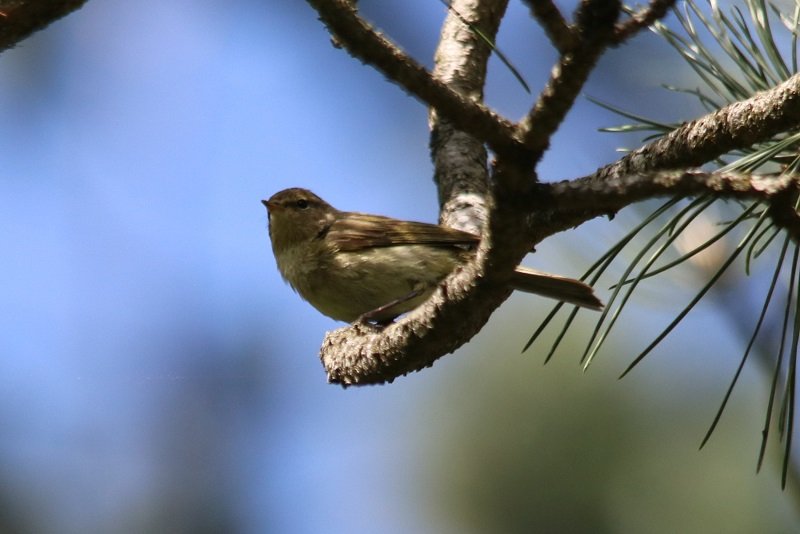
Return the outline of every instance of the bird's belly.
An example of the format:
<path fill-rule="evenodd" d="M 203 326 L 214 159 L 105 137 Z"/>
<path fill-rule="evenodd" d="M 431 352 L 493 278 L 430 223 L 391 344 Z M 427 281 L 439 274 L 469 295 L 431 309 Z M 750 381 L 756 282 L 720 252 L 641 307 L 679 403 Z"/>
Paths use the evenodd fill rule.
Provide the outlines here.
<path fill-rule="evenodd" d="M 362 315 L 394 302 L 408 299 L 386 311 L 385 316 L 377 315 L 372 317 L 378 320 L 389 319 L 414 308 L 424 301 L 438 284 L 458 263 L 452 250 L 416 245 L 404 245 L 349 252 L 339 252 L 328 257 L 328 261 L 320 263 L 317 268 L 301 277 L 303 283 L 293 284 L 296 290 L 322 313 L 338 320 L 352 322 Z"/>

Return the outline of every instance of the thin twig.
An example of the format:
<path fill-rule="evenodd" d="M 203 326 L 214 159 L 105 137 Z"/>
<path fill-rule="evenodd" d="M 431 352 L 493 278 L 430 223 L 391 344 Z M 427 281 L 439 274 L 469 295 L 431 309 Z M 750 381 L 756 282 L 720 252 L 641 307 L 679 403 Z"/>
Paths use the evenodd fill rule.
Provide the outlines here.
<path fill-rule="evenodd" d="M 620 12 L 621 4 L 615 0 L 584 0 L 577 10 L 575 32 L 577 39 L 574 47 L 562 55 L 553 70 L 549 81 L 529 113 L 519 124 L 520 136 L 524 143 L 532 152 L 534 162 L 539 160 L 549 145 L 550 139 L 570 109 L 600 56 L 607 46 L 615 22 Z"/>
<path fill-rule="evenodd" d="M 617 24 L 613 37 L 613 44 L 618 45 L 637 34 L 641 30 L 648 27 L 658 20 L 662 19 L 670 9 L 674 6 L 676 0 L 652 0 L 646 8 L 636 12 L 627 20 Z"/>
<path fill-rule="evenodd" d="M 521 150 L 521 145 L 515 138 L 515 130 L 511 122 L 501 117 L 481 104 L 463 96 L 441 81 L 435 78 L 421 65 L 377 31 L 359 16 L 353 3 L 346 0 L 308 0 L 309 4 L 316 9 L 321 19 L 340 45 L 346 48 L 351 55 L 371 65 L 384 74 L 391 80 L 425 103 L 436 108 L 439 113 L 445 116 L 461 129 L 486 142 L 497 152 L 515 152 Z"/>
<path fill-rule="evenodd" d="M 550 0 L 526 0 L 526 3 L 529 7 L 532 15 L 540 24 L 553 45 L 559 52 L 563 54 L 574 47 L 575 36 L 572 29 L 565 19 L 556 5 Z"/>

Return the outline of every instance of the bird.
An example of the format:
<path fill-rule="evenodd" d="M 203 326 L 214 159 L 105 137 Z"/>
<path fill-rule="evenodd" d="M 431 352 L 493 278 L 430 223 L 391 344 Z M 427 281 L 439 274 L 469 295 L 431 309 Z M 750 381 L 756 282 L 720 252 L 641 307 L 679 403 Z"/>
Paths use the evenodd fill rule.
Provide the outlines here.
<path fill-rule="evenodd" d="M 458 266 L 467 262 L 474 256 L 480 237 L 474 234 L 436 224 L 401 220 L 383 216 L 338 210 L 309 190 L 289 187 L 262 201 L 268 212 L 270 240 L 278 269 L 284 280 L 305 300 L 323 314 L 339 321 L 389 324 L 400 315 L 413 309 L 426 300 L 444 278 Z M 508 280 L 511 288 L 595 310 L 602 310 L 603 304 L 590 286 L 578 280 L 518 266 Z"/>

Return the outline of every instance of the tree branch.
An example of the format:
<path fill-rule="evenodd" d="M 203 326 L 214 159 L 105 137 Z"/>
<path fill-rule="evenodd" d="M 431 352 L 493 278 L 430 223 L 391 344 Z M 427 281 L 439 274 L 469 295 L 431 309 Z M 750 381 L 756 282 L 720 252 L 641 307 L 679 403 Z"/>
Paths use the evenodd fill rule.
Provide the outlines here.
<path fill-rule="evenodd" d="M 746 100 L 734 103 L 675 129 L 667 135 L 628 154 L 616 162 L 600 169 L 588 178 L 601 181 L 614 177 L 642 173 L 655 170 L 693 167 L 704 164 L 733 150 L 745 148 L 770 139 L 779 134 L 796 129 L 800 126 L 800 73 L 769 90 L 761 92 Z"/>
<path fill-rule="evenodd" d="M 584 0 L 577 10 L 575 32 L 576 41 L 574 47 L 560 57 L 558 64 L 554 67 L 549 81 L 529 113 L 519 124 L 519 135 L 523 142 L 531 151 L 534 163 L 539 160 L 549 145 L 550 139 L 570 109 L 596 63 L 606 47 L 612 34 L 613 26 L 619 14 L 621 6 L 619 0 Z"/>
<path fill-rule="evenodd" d="M 633 14 L 630 19 L 618 24 L 614 31 L 613 42 L 615 46 L 620 44 L 636 34 L 643 29 L 648 27 L 665 16 L 667 12 L 674 6 L 676 0 L 651 0 L 650 4 L 645 8 Z"/>
<path fill-rule="evenodd" d="M 422 66 L 359 17 L 353 2 L 346 0 L 308 0 L 339 44 L 345 47 L 351 55 L 373 66 L 395 83 L 428 105 L 436 108 L 439 113 L 445 116 L 459 128 L 482 140 L 499 152 L 515 152 L 521 149 L 521 143 L 516 139 L 513 124 L 480 104 L 461 95 L 441 81 L 435 78 Z"/>
<path fill-rule="evenodd" d="M 539 184 L 540 191 L 534 196 L 527 226 L 531 240 L 536 243 L 558 232 L 572 228 L 595 217 L 612 214 L 638 201 L 661 197 L 694 197 L 704 195 L 714 195 L 720 198 L 763 200 L 768 207 L 774 222 L 787 230 L 795 240 L 800 240 L 800 218 L 794 208 L 800 186 L 800 175 L 754 175 L 720 172 L 706 172 L 699 170 L 675 170 L 671 171 L 658 171 L 613 177 L 601 182 L 591 177 L 548 184 Z"/>
<path fill-rule="evenodd" d="M 527 0 L 524 2 L 528 5 L 532 15 L 540 24 L 553 45 L 562 55 L 574 47 L 575 37 L 571 28 L 556 5 L 550 0 Z"/>
<path fill-rule="evenodd" d="M 1 0 L 0 5 L 0 52 L 7 50 L 36 31 L 44 28 L 48 25 L 82 6 L 87 0 Z"/>
<path fill-rule="evenodd" d="M 586 178 L 549 184 L 553 212 L 558 215 L 576 212 L 593 212 L 595 216 L 616 211 L 638 201 L 665 196 L 684 197 L 712 194 L 721 198 L 756 199 L 784 204 L 786 194 L 794 195 L 800 179 L 797 175 L 756 175 L 721 172 L 706 172 L 698 170 L 677 170 L 620 176 L 599 182 L 591 178 Z"/>
<path fill-rule="evenodd" d="M 498 282 L 496 272 L 481 271 L 478 263 L 472 262 L 449 277 L 435 292 L 427 302 L 398 321 L 382 329 L 368 325 L 356 324 L 326 333 L 320 352 L 320 357 L 327 372 L 329 382 L 345 386 L 390 383 L 397 377 L 431 366 L 439 357 L 454 351 L 478 333 L 488 320 L 492 313 L 510 294 L 510 290 Z M 442 332 L 446 335 L 430 335 L 431 332 Z"/>
<path fill-rule="evenodd" d="M 431 158 L 434 164 L 434 177 L 439 193 L 441 224 L 480 235 L 487 216 L 486 198 L 488 194 L 487 152 L 484 141 L 461 130 L 448 118 L 439 114 L 434 106 L 429 111 L 429 117 Z M 492 50 L 483 38 L 469 27 L 464 21 L 477 28 L 490 40 L 494 40 L 507 5 L 507 0 L 457 0 L 450 3 L 447 17 L 443 25 L 440 41 L 435 54 L 433 76 L 466 97 L 478 102 L 482 102 L 488 62 Z"/>
<path fill-rule="evenodd" d="M 344 385 L 382 383 L 429 365 L 471 339 L 510 293 L 506 285 L 509 274 L 531 246 L 551 234 L 644 199 L 668 195 L 689 196 L 713 193 L 721 197 L 763 199 L 770 207 L 774 220 L 798 238 L 800 220 L 793 208 L 798 186 L 794 178 L 711 174 L 698 171 L 654 172 L 658 170 L 702 164 L 729 151 L 763 141 L 800 123 L 799 76 L 775 88 L 700 118 L 585 178 L 553 184 L 536 184 L 534 164 L 571 105 L 602 51 L 609 45 L 620 4 L 615 0 L 584 0 L 576 15 L 576 49 L 562 56 L 550 82 L 527 117 L 514 132 L 479 103 L 489 51 L 479 46 L 475 36 L 456 18 L 462 17 L 494 35 L 505 5 L 505 1 L 477 0 L 458 2 L 459 17 L 449 17 L 437 55 L 436 80 L 359 18 L 351 4 L 342 0 L 310 0 L 336 37 L 355 55 L 371 63 L 436 109 L 431 116 L 433 132 L 431 144 L 444 203 L 458 196 L 458 180 L 463 178 L 464 189 L 482 196 L 485 179 L 485 157 L 478 145 L 502 146 L 493 167 L 488 222 L 475 260 L 450 275 L 426 303 L 384 329 L 358 324 L 328 333 L 319 354 L 331 380 Z M 469 176 L 450 174 L 457 164 L 448 150 L 456 148 L 473 168 Z M 478 114 L 465 118 L 463 110 Z"/>

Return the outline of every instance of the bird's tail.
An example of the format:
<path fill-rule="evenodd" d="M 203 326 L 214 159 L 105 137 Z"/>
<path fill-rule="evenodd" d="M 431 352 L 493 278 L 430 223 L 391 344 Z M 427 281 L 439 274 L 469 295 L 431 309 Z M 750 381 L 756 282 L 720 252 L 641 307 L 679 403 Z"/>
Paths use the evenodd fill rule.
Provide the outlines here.
<path fill-rule="evenodd" d="M 602 310 L 604 306 L 602 302 L 595 294 L 592 287 L 578 280 L 519 266 L 511 277 L 510 285 L 516 290 L 520 290 L 587 308 L 597 310 Z"/>

